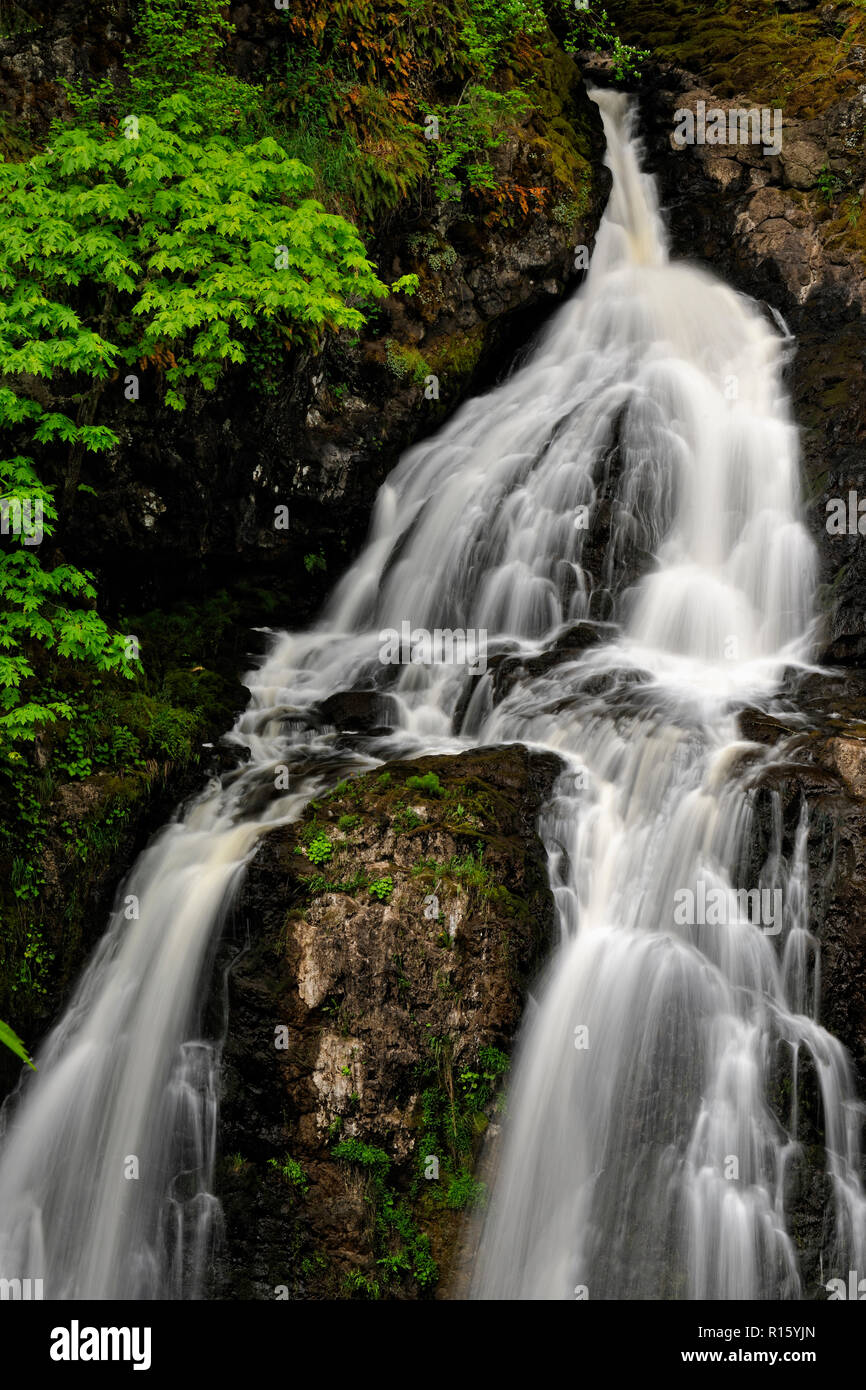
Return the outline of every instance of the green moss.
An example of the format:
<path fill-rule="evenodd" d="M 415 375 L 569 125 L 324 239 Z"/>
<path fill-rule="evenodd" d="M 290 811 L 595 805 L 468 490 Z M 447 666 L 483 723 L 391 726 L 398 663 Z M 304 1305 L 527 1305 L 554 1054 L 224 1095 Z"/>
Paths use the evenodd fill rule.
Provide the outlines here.
<path fill-rule="evenodd" d="M 450 383 L 461 383 L 470 378 L 481 358 L 484 347 L 484 324 L 477 324 L 464 333 L 457 334 L 432 342 L 428 349 L 430 360 L 430 369 L 434 374 Z"/>
<path fill-rule="evenodd" d="M 866 16 L 861 8 L 840 8 L 836 15 L 836 32 L 828 32 L 824 19 L 812 10 L 784 16 L 766 0 L 725 0 L 720 3 L 702 3 L 698 0 L 651 0 L 646 4 L 628 0 L 612 0 L 607 9 L 625 38 L 649 47 L 655 59 L 671 61 L 701 75 L 720 97 L 731 98 L 747 94 L 752 102 L 782 107 L 787 115 L 811 120 L 845 97 L 854 95 L 862 82 L 862 72 L 846 61 L 853 46 L 866 43 Z"/>
<path fill-rule="evenodd" d="M 425 824 L 424 819 L 410 806 L 400 806 L 396 811 L 391 822 L 393 830 L 399 834 L 407 834 Z"/>
<path fill-rule="evenodd" d="M 416 347 L 403 345 L 390 338 L 385 343 L 386 356 L 385 360 L 389 371 L 399 380 L 407 380 L 421 385 L 431 373 L 430 365 Z"/>

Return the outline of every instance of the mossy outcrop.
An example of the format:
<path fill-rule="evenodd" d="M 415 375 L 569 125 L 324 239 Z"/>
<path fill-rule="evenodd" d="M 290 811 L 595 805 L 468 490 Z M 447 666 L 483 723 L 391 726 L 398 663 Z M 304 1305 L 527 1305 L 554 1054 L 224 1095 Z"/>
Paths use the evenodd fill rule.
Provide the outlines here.
<path fill-rule="evenodd" d="M 267 835 L 252 864 L 234 917 L 235 959 L 227 970 L 228 1033 L 224 1056 L 218 1192 L 225 1212 L 225 1246 L 214 1293 L 232 1298 L 432 1297 L 454 1276 L 462 1217 L 485 1200 L 473 1166 L 484 1132 L 497 1122 L 499 1092 L 530 983 L 551 941 L 553 906 L 535 819 L 560 765 L 555 757 L 509 747 L 393 764 L 342 784 L 308 809 L 300 824 Z"/>

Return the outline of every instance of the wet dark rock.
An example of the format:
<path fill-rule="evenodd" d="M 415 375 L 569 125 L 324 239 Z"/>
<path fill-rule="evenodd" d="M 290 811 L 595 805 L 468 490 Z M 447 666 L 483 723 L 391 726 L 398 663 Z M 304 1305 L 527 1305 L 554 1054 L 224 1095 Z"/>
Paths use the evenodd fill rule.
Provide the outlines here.
<path fill-rule="evenodd" d="M 396 721 L 396 709 L 393 697 L 377 691 L 358 690 L 337 692 L 319 704 L 316 711 L 319 719 L 324 725 L 333 725 L 342 732 L 385 733 Z"/>
<path fill-rule="evenodd" d="M 610 637 L 615 631 L 614 625 L 608 623 L 583 620 L 570 627 L 558 636 L 548 650 L 531 657 L 509 652 L 488 659 L 488 666 L 493 671 L 492 690 L 494 704 L 498 703 L 508 695 L 514 685 L 526 679 L 547 674 L 561 664 L 568 664 L 578 660 L 585 651 Z"/>
<path fill-rule="evenodd" d="M 738 720 L 742 736 L 757 743 L 774 744 L 786 737 L 790 737 L 791 731 L 790 727 L 766 712 L 756 708 L 746 708 L 739 713 Z"/>

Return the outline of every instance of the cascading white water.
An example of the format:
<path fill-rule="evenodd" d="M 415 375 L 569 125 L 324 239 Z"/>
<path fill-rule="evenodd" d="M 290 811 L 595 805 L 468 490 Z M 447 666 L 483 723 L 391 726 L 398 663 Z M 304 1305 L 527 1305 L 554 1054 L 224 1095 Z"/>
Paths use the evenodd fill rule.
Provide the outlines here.
<path fill-rule="evenodd" d="M 249 683 L 253 700 L 230 736 L 249 759 L 157 838 L 122 889 L 115 916 L 66 1013 L 37 1056 L 39 1069 L 8 1106 L 0 1163 L 0 1277 L 43 1277 L 46 1297 L 201 1297 L 220 1214 L 211 1189 L 219 1047 L 199 1037 L 199 1000 L 222 919 L 262 830 L 291 819 L 336 773 L 396 756 L 516 740 L 557 750 L 565 768 L 543 819 L 561 938 L 518 1052 L 501 1159 L 480 1247 L 473 1292 L 484 1298 L 569 1298 L 581 1284 L 595 1297 L 797 1297 L 803 1291 L 786 1209 L 786 1172 L 798 1161 L 797 1064 L 808 1055 L 820 1093 L 840 1271 L 866 1255 L 866 1205 L 860 1183 L 860 1114 L 844 1049 L 815 1021 L 817 948 L 806 923 L 805 820 L 790 863 L 776 849 L 755 886 L 782 892 L 786 910 L 781 935 L 766 935 L 734 898 L 751 825 L 742 756 L 771 757 L 736 738 L 735 710 L 748 700 L 770 699 L 784 667 L 808 661 L 814 565 L 812 547 L 798 519 L 797 437 L 779 380 L 786 344 L 752 304 L 700 271 L 669 262 L 651 181 L 641 174 L 622 96 L 599 92 L 614 183 L 585 286 L 555 317 L 528 361 L 496 390 L 467 404 L 434 439 L 409 451 L 378 496 L 370 541 L 312 633 L 282 637 Z M 444 663 L 382 664 L 383 629 L 461 629 L 489 633 L 486 673 Z M 392 731 L 359 739 L 352 753 L 315 714 L 324 698 L 350 688 L 390 695 Z M 674 895 L 714 888 L 730 906 L 723 925 L 678 922 Z M 793 1083 L 791 1113 L 782 1123 L 769 1102 L 782 1054 Z M 568 634 L 578 622 L 599 620 L 600 641 L 576 659 Z M 289 794 L 274 791 L 284 763 L 296 774 Z"/>

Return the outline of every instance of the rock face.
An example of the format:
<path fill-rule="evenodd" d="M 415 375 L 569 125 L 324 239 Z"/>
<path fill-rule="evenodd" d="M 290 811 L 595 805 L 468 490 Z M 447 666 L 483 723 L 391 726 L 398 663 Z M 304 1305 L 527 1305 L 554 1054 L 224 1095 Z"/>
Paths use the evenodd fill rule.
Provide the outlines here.
<path fill-rule="evenodd" d="M 460 1215 L 484 1198 L 471 1170 L 482 1135 L 496 1115 L 497 1095 L 532 977 L 549 946 L 553 917 L 543 850 L 534 832 L 538 810 L 558 771 L 557 758 L 510 747 L 391 765 L 346 783 L 309 808 L 301 824 L 269 834 L 252 864 L 235 916 L 235 942 L 249 940 L 228 970 L 228 1033 L 224 1056 L 219 1189 L 227 1221 L 225 1247 L 214 1294 L 234 1298 L 429 1297 L 444 1286 L 453 1268 Z"/>
<path fill-rule="evenodd" d="M 821 952 L 821 1020 L 851 1051 L 861 1092 L 866 1088 L 866 914 L 863 910 L 866 860 L 866 679 L 862 672 L 838 671 L 834 674 L 815 674 L 791 686 L 789 724 L 746 713 L 739 719 L 744 736 L 776 747 L 777 759 L 757 775 L 752 789 L 756 800 L 752 869 L 763 863 L 775 836 L 779 836 L 781 853 L 790 860 L 802 812 L 808 815 L 807 851 L 811 929 L 819 940 Z"/>
<path fill-rule="evenodd" d="M 123 880 L 153 835 L 165 825 L 183 799 L 199 792 L 205 775 L 219 771 L 218 752 L 184 761 L 155 763 L 123 777 L 111 772 L 95 773 L 84 779 L 59 785 L 48 809 L 39 856 L 42 877 L 37 906 L 28 901 L 4 903 L 4 934 L 21 934 L 27 944 L 23 967 L 10 971 L 7 941 L 0 959 L 7 970 L 0 972 L 0 1017 L 13 1018 L 22 1035 L 35 1044 L 57 1018 L 81 970 L 103 934 Z M 13 1053 L 0 1049 L 0 1102 L 16 1084 L 22 1068 Z"/>
<path fill-rule="evenodd" d="M 745 876 L 751 883 L 770 852 L 776 850 L 791 863 L 804 812 L 807 818 L 808 905 L 810 929 L 819 942 L 821 991 L 818 1016 L 822 1024 L 846 1046 L 852 1057 L 858 1094 L 866 1092 L 866 915 L 863 907 L 866 882 L 866 730 L 862 716 L 866 694 L 866 683 L 861 673 L 841 673 L 835 676 L 812 676 L 797 689 L 797 708 L 788 728 L 749 713 L 740 719 L 744 736 L 776 745 L 777 758 L 756 775 L 750 787 L 753 815 L 750 859 Z M 834 1200 L 825 1160 L 826 1137 L 818 1080 L 808 1054 L 800 1054 L 797 1091 L 799 1148 L 787 1174 L 786 1199 L 807 1297 L 825 1298 L 827 1275 L 836 1271 L 832 1224 L 826 1219 Z M 789 1124 L 792 1091 L 787 1059 L 779 1056 L 778 1084 L 770 1099 L 779 1121 Z"/>

